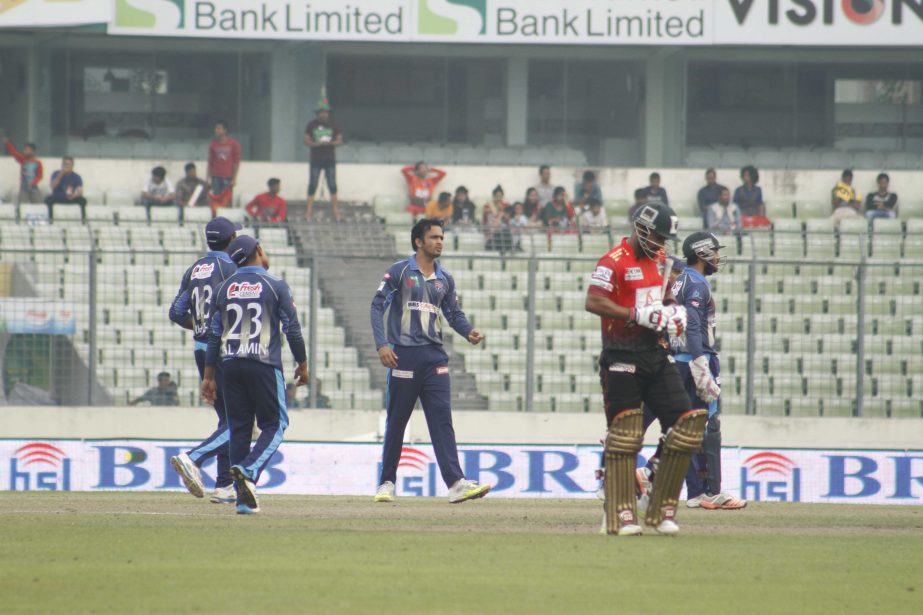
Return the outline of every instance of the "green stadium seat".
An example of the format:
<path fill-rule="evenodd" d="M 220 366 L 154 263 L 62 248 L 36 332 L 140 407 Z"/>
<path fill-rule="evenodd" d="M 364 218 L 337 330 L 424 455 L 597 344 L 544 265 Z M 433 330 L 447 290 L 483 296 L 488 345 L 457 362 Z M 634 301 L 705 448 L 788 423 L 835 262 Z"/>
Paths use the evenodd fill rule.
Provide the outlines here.
<path fill-rule="evenodd" d="M 853 417 L 855 402 L 851 397 L 840 397 L 838 398 L 822 398 L 820 401 L 821 411 L 821 415 L 825 417 Z"/>
<path fill-rule="evenodd" d="M 805 220 L 821 218 L 828 218 L 831 214 L 831 205 L 820 202 L 796 202 L 795 205 L 796 216 L 800 219 Z"/>
<path fill-rule="evenodd" d="M 902 202 L 899 203 L 898 210 L 898 214 L 901 220 L 908 221 L 912 219 L 923 219 L 923 202 Z"/>
<path fill-rule="evenodd" d="M 792 398 L 788 400 L 789 406 L 789 416 L 800 417 L 816 417 L 820 416 L 820 404 L 818 399 L 806 398 Z"/>
<path fill-rule="evenodd" d="M 863 400 L 862 415 L 863 418 L 888 418 L 888 413 L 889 405 L 884 399 L 874 399 L 866 398 Z"/>
<path fill-rule="evenodd" d="M 760 395 L 753 400 L 757 416 L 785 416 L 786 408 L 785 398 L 766 395 Z"/>
<path fill-rule="evenodd" d="M 894 418 L 909 418 L 920 419 L 923 415 L 923 400 L 915 399 L 895 399 L 890 401 L 891 407 L 890 417 Z"/>

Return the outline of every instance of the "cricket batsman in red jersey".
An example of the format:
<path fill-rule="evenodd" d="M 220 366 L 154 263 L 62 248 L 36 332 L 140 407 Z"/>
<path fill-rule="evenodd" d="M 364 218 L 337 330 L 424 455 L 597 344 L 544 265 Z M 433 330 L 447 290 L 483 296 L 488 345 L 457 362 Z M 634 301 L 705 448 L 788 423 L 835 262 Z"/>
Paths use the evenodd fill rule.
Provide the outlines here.
<path fill-rule="evenodd" d="M 586 310 L 601 317 L 603 348 L 599 361 L 608 430 L 604 445 L 605 528 L 608 534 L 637 535 L 642 533 L 637 507 L 636 484 L 636 459 L 644 441 L 642 402 L 660 421 L 663 434 L 655 456 L 657 479 L 654 484 L 644 522 L 661 534 L 676 534 L 679 530 L 675 518 L 679 495 L 691 455 L 701 447 L 707 415 L 707 409 L 692 409 L 663 332 L 675 337 L 682 335 L 686 325 L 685 307 L 678 305 L 664 305 L 665 241 L 676 238 L 678 218 L 668 204 L 652 203 L 644 206 L 635 217 L 634 232 L 600 259 L 591 279 L 585 305 Z"/>

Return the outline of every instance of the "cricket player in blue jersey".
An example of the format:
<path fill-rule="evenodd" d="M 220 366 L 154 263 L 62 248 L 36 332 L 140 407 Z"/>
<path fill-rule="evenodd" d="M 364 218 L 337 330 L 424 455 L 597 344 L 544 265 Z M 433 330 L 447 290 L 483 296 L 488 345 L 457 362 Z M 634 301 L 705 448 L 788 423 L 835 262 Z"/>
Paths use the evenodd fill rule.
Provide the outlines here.
<path fill-rule="evenodd" d="M 286 282 L 268 273 L 269 259 L 255 238 L 244 235 L 233 240 L 227 251 L 239 269 L 218 288 L 215 298 L 201 391 L 203 399 L 212 400 L 217 398 L 216 368 L 220 362 L 220 379 L 230 433 L 230 473 L 237 488 L 237 514 L 254 514 L 260 511 L 255 486 L 262 472 L 281 443 L 288 421 L 281 349 L 281 333 L 285 336 L 296 363 L 295 380 L 297 386 L 306 385 L 308 378 L 306 350 L 291 291 Z M 251 437 L 255 419 L 261 433 L 251 450 Z"/>
<path fill-rule="evenodd" d="M 719 271 L 724 261 L 719 252 L 723 247 L 716 236 L 708 232 L 696 232 L 687 237 L 683 244 L 683 254 L 686 261 L 685 266 L 672 285 L 671 293 L 677 303 L 685 307 L 687 315 L 687 326 L 683 335 L 670 339 L 677 367 L 693 407 L 708 409 L 708 418 L 701 452 L 693 456 L 686 476 L 687 506 L 691 508 L 720 509 L 740 509 L 746 507 L 746 502 L 721 491 L 720 372 L 719 358 L 715 345 L 715 331 L 716 313 L 715 302 L 707 277 Z"/>
<path fill-rule="evenodd" d="M 204 373 L 209 323 L 214 304 L 215 290 L 238 269 L 225 251 L 242 226 L 222 217 L 218 217 L 209 222 L 204 229 L 209 252 L 187 269 L 182 278 L 179 290 L 170 307 L 169 316 L 172 321 L 182 327 L 193 331 L 195 359 L 201 380 Z M 194 448 L 171 458 L 171 464 L 191 494 L 200 498 L 204 497 L 204 487 L 201 477 L 200 468 L 210 457 L 217 457 L 216 487 L 210 499 L 214 503 L 233 503 L 236 498 L 229 470 L 230 466 L 228 452 L 229 435 L 223 397 L 219 392 L 213 406 L 219 418 L 217 429 L 204 441 Z"/>
<path fill-rule="evenodd" d="M 447 355 L 443 348 L 441 313 L 455 331 L 472 344 L 479 344 L 485 337 L 471 325 L 458 303 L 454 279 L 436 260 L 442 255 L 444 238 L 443 223 L 436 219 L 421 219 L 411 230 L 411 242 L 415 254 L 390 266 L 371 303 L 371 324 L 381 363 L 388 369 L 387 398 L 387 421 L 383 448 L 380 484 L 374 499 L 377 503 L 394 501 L 396 474 L 406 427 L 417 400 L 421 401 L 441 475 L 449 490 L 449 503 L 458 503 L 482 497 L 489 492 L 490 487 L 465 478 L 460 466 L 451 413 L 451 389 Z"/>

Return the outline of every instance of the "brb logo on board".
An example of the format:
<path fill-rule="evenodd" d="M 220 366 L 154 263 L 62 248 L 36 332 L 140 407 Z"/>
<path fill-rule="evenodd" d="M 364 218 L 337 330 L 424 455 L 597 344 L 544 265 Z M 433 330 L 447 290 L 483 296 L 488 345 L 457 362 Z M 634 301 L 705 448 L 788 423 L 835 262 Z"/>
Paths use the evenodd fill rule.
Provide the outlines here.
<path fill-rule="evenodd" d="M 741 466 L 741 498 L 756 501 L 782 501 L 797 502 L 801 500 L 801 471 L 791 459 L 783 455 L 767 451 L 752 455 L 745 460 Z"/>
<path fill-rule="evenodd" d="M 404 446 L 401 451 L 398 467 L 399 471 L 404 468 L 406 475 L 399 476 L 397 481 L 398 493 L 402 495 L 424 496 L 431 497 L 436 495 L 438 471 L 436 464 L 430 455 L 417 448 Z M 382 465 L 379 461 L 376 480 L 381 473 Z"/>
<path fill-rule="evenodd" d="M 418 30 L 420 34 L 429 35 L 461 35 L 466 36 L 483 35 L 486 31 L 487 0 L 418 0 Z"/>
<path fill-rule="evenodd" d="M 870 25 L 880 20 L 886 14 L 886 0 L 728 0 L 738 23 L 743 26 L 748 20 L 758 20 L 763 7 L 765 7 L 768 23 L 776 26 L 783 20 L 799 26 L 811 25 L 819 20 L 826 25 L 832 25 L 843 17 L 850 22 L 859 25 Z M 902 24 L 906 14 L 911 13 L 923 22 L 923 0 L 891 0 L 891 22 L 896 25 Z M 761 8 L 754 10 L 754 5 L 761 5 Z"/>
<path fill-rule="evenodd" d="M 10 460 L 10 482 L 9 487 L 10 491 L 49 490 L 58 490 L 69 491 L 71 482 L 71 460 L 63 450 L 51 444 L 39 442 L 34 442 L 25 445 L 16 450 Z"/>

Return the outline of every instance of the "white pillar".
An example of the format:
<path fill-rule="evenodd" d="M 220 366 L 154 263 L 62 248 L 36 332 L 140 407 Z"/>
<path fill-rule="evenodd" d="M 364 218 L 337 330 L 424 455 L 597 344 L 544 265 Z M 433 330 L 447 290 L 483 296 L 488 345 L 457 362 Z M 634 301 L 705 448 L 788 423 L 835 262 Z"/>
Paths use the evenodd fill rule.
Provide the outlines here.
<path fill-rule="evenodd" d="M 321 89 L 325 85 L 326 73 L 326 58 L 321 47 L 290 44 L 279 44 L 273 48 L 271 63 L 271 161 L 308 160 L 307 148 L 303 144 L 303 129 L 314 116 Z"/>
<path fill-rule="evenodd" d="M 523 146 L 527 144 L 528 100 L 528 59 L 524 57 L 513 57 L 508 59 L 506 78 L 506 146 Z"/>
<path fill-rule="evenodd" d="M 646 95 L 644 113 L 644 124 L 645 166 L 650 167 L 664 167 L 679 166 L 683 164 L 685 129 L 685 76 L 683 59 L 670 50 L 660 50 L 652 54 L 646 61 Z"/>

